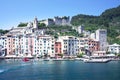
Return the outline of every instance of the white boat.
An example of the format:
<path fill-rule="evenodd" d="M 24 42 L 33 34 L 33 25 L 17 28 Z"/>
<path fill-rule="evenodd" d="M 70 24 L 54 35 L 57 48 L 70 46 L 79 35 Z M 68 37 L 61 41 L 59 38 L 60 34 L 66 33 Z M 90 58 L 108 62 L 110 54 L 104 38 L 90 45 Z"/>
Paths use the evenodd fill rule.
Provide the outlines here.
<path fill-rule="evenodd" d="M 106 63 L 110 61 L 110 59 L 84 59 L 83 61 L 86 63 Z"/>
<path fill-rule="evenodd" d="M 75 60 L 83 60 L 80 58 L 75 58 Z"/>

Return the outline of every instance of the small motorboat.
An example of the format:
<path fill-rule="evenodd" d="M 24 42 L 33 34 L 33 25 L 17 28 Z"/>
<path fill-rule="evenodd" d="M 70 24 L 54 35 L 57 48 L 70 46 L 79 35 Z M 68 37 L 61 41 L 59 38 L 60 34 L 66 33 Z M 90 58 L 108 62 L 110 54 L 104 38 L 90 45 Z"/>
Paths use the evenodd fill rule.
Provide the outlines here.
<path fill-rule="evenodd" d="M 24 63 L 25 62 L 29 61 L 29 58 L 23 58 Z"/>

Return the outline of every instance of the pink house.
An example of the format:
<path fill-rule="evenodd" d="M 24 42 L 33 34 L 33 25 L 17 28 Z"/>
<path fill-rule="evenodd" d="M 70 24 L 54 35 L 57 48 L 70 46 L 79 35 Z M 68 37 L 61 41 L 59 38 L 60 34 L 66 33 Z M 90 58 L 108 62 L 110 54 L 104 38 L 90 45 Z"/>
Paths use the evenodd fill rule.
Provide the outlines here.
<path fill-rule="evenodd" d="M 15 51 L 15 39 L 10 35 L 8 35 L 7 38 L 7 47 L 6 45 L 7 49 L 7 55 L 13 55 Z"/>
<path fill-rule="evenodd" d="M 61 42 L 55 42 L 55 54 L 57 57 L 60 53 L 61 54 L 62 51 L 61 50 L 62 47 Z"/>

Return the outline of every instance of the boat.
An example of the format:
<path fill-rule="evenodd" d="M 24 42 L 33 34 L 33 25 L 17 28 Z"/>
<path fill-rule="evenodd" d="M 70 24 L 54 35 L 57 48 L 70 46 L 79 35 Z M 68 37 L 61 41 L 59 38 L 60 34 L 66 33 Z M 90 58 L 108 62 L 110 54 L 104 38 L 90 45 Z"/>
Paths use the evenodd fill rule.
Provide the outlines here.
<path fill-rule="evenodd" d="M 86 63 L 106 63 L 110 61 L 110 59 L 84 59 L 83 61 Z"/>
<path fill-rule="evenodd" d="M 29 58 L 26 58 L 26 57 L 22 59 L 24 62 L 28 62 L 29 60 Z"/>
<path fill-rule="evenodd" d="M 75 60 L 82 60 L 82 58 L 75 58 Z"/>

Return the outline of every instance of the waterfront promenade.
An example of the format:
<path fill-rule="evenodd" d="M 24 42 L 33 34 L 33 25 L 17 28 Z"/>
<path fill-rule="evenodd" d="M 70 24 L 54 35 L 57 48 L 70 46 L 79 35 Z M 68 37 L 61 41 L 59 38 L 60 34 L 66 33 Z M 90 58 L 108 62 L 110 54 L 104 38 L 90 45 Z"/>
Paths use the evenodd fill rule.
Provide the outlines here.
<path fill-rule="evenodd" d="M 25 58 L 29 60 L 27 61 L 72 61 L 70 60 L 75 61 L 81 61 L 86 62 L 90 62 L 94 63 L 92 62 L 99 63 L 106 63 L 110 61 L 120 61 L 120 57 L 106 57 L 108 58 L 104 57 L 99 57 L 101 58 L 97 57 L 96 59 L 94 58 L 84 58 L 86 57 L 83 58 L 71 57 L 57 58 L 49 58 L 51 57 L 43 58 L 35 57 L 29 56 L 27 57 L 23 56 L 25 57 L 20 57 L 16 56 L 18 57 L 14 56 L 9 56 L 5 57 L 0 57 L 0 59 L 7 60 L 17 60 L 21 61 L 21 60 L 25 61 L 23 59 Z"/>

